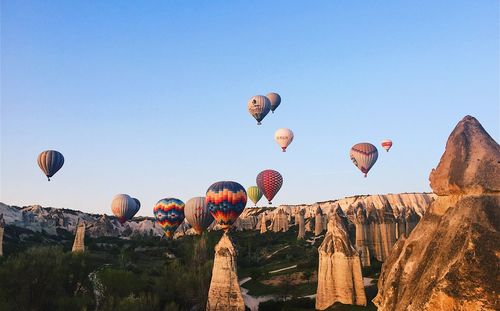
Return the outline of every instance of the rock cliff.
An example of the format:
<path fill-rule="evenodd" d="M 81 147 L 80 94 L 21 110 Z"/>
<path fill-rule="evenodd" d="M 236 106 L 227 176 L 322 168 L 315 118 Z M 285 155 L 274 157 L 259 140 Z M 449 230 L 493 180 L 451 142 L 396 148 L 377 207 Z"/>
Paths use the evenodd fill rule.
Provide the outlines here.
<path fill-rule="evenodd" d="M 209 311 L 222 311 L 231 310 L 244 311 L 245 307 L 238 280 L 236 268 L 236 251 L 228 235 L 224 233 L 221 239 L 215 247 L 215 255 L 213 268 L 206 310 Z"/>
<path fill-rule="evenodd" d="M 407 239 L 399 239 L 383 267 L 378 285 L 379 291 L 374 301 L 380 310 L 498 310 L 498 274 L 500 246 L 500 147 L 488 134 L 475 118 L 466 116 L 455 128 L 448 139 L 445 151 L 436 169 L 432 170 L 430 177 L 431 187 L 439 195 Z"/>

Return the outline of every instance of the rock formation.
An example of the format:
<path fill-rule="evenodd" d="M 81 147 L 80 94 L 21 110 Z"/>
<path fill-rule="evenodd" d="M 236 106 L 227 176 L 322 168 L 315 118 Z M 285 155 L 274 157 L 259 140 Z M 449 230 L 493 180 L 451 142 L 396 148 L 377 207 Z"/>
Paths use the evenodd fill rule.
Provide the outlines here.
<path fill-rule="evenodd" d="M 3 214 L 0 214 L 0 256 L 3 256 L 3 242 L 4 226 L 5 222 L 4 224 Z"/>
<path fill-rule="evenodd" d="M 84 252 L 85 250 L 84 242 L 85 234 L 85 225 L 82 221 L 77 227 L 73 246 L 72 248 L 72 252 Z"/>
<path fill-rule="evenodd" d="M 319 236 L 323 231 L 323 214 L 321 208 L 318 207 L 316 210 L 315 217 L 315 227 L 314 234 L 315 236 Z"/>
<path fill-rule="evenodd" d="M 228 235 L 224 233 L 221 239 L 215 247 L 215 255 L 211 282 L 208 297 L 206 311 L 214 311 L 239 310 L 244 311 L 245 307 L 238 280 L 236 269 L 236 251 Z"/>
<path fill-rule="evenodd" d="M 380 310 L 498 310 L 498 274 L 500 246 L 500 147 L 488 134 L 475 118 L 466 116 L 455 128 L 448 139 L 445 151 L 436 169 L 431 170 L 430 179 L 431 187 L 438 196 L 408 238 L 399 240 L 383 267 L 378 285 L 379 291 L 374 301 Z"/>
<path fill-rule="evenodd" d="M 285 232 L 289 230 L 288 215 L 282 210 L 284 209 L 279 209 L 277 213 L 275 213 L 271 226 L 273 232 Z"/>
<path fill-rule="evenodd" d="M 302 210 L 298 212 L 295 217 L 296 217 L 298 224 L 298 234 L 297 239 L 304 239 L 305 237 L 305 228 L 304 211 Z"/>
<path fill-rule="evenodd" d="M 365 307 L 366 301 L 359 255 L 351 243 L 346 230 L 339 217 L 332 217 L 328 225 L 328 230 L 322 244 L 318 249 L 319 255 L 318 283 L 316 301 L 316 309 L 323 310 L 338 302 L 345 304 L 361 305 Z"/>
<path fill-rule="evenodd" d="M 266 232 L 267 232 L 266 218 L 265 213 L 262 213 L 261 220 L 260 233 L 262 234 Z"/>
<path fill-rule="evenodd" d="M 311 219 L 307 219 L 305 222 L 305 232 L 312 232 L 312 219 L 310 218 Z"/>

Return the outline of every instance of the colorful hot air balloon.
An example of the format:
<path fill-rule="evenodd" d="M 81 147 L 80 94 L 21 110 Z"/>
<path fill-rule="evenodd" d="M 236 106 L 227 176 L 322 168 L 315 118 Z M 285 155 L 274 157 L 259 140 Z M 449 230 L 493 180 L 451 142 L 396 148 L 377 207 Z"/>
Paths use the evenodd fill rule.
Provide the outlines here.
<path fill-rule="evenodd" d="M 250 113 L 258 122 L 257 124 L 260 125 L 265 116 L 267 115 L 271 108 L 271 104 L 270 100 L 266 97 L 261 95 L 258 95 L 251 98 L 248 103 L 248 109 Z"/>
<path fill-rule="evenodd" d="M 252 186 L 247 189 L 247 191 L 248 197 L 253 201 L 255 205 L 256 205 L 263 195 L 262 191 L 256 186 Z"/>
<path fill-rule="evenodd" d="M 206 203 L 205 197 L 194 197 L 187 201 L 185 205 L 185 211 L 184 209 L 186 219 L 196 232 L 198 234 L 200 234 L 210 226 L 214 220 L 214 219 L 210 212 Z"/>
<path fill-rule="evenodd" d="M 381 146 L 388 152 L 391 148 L 393 144 L 392 140 L 388 139 L 386 139 L 381 142 Z"/>
<path fill-rule="evenodd" d="M 181 200 L 174 198 L 165 198 L 157 202 L 153 209 L 154 215 L 157 221 L 165 231 L 165 235 L 169 238 L 173 236 L 174 233 L 178 227 L 184 220 L 185 216 L 184 211 L 185 204 Z"/>
<path fill-rule="evenodd" d="M 269 204 L 272 204 L 272 200 L 280 189 L 283 183 L 283 179 L 280 173 L 276 171 L 268 169 L 263 171 L 259 173 L 256 179 L 257 186 L 262 192 L 267 199 Z"/>
<path fill-rule="evenodd" d="M 247 202 L 247 194 L 244 188 L 239 183 L 230 181 L 221 181 L 213 184 L 209 187 L 206 193 L 206 203 L 212 215 L 219 225 L 226 231 L 227 231 L 240 215 L 245 207 Z"/>
<path fill-rule="evenodd" d="M 119 222 L 122 224 L 131 219 L 137 212 L 139 208 L 135 200 L 126 194 L 119 194 L 114 196 L 111 205 L 111 209 L 113 214 L 117 217 Z"/>
<path fill-rule="evenodd" d="M 378 152 L 377 148 L 373 145 L 369 143 L 358 143 L 351 148 L 350 153 L 350 157 L 356 167 L 358 167 L 367 178 L 367 174 L 371 168 L 375 163 L 378 157 Z"/>
<path fill-rule="evenodd" d="M 279 94 L 275 93 L 269 93 L 265 96 L 270 100 L 271 106 L 271 110 L 274 114 L 275 109 L 279 106 L 281 102 L 281 98 Z"/>
<path fill-rule="evenodd" d="M 290 129 L 284 128 L 280 128 L 275 132 L 274 137 L 279 146 L 281 147 L 283 152 L 286 152 L 286 149 L 291 142 L 292 142 L 294 138 L 294 134 L 293 133 Z"/>
<path fill-rule="evenodd" d="M 63 166 L 64 162 L 64 156 L 60 152 L 53 150 L 46 150 L 39 154 L 37 161 L 40 168 L 44 172 L 50 182 L 50 178 Z"/>

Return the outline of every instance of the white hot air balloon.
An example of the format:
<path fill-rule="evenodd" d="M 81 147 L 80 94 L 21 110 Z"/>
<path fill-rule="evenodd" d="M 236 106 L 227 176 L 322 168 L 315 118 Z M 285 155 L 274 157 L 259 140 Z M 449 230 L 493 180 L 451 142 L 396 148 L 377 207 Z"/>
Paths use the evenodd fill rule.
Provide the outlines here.
<path fill-rule="evenodd" d="M 388 139 L 386 139 L 381 142 L 381 146 L 388 152 L 391 148 L 393 144 L 392 140 Z"/>
<path fill-rule="evenodd" d="M 139 209 L 137 202 L 133 198 L 126 194 L 118 194 L 113 197 L 111 207 L 112 213 L 116 216 L 121 224 L 125 223 L 126 221 L 131 219 Z"/>
<path fill-rule="evenodd" d="M 184 211 L 186 219 L 196 232 L 198 234 L 200 234 L 210 226 L 214 220 L 214 219 L 210 212 L 206 203 L 205 197 L 194 197 L 187 201 L 185 205 Z"/>
<path fill-rule="evenodd" d="M 293 132 L 289 129 L 285 128 L 280 128 L 275 132 L 274 137 L 279 146 L 281 147 L 283 152 L 286 152 L 286 149 L 293 140 L 294 136 Z"/>

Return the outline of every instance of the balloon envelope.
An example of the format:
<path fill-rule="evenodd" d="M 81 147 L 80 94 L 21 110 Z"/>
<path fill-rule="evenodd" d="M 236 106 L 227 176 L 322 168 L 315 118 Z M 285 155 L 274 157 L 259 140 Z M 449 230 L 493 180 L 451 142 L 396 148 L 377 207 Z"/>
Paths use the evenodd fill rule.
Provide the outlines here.
<path fill-rule="evenodd" d="M 284 128 L 280 128 L 275 132 L 274 137 L 279 146 L 281 147 L 283 152 L 285 152 L 290 143 L 292 142 L 294 138 L 294 134 L 293 133 L 290 129 Z"/>
<path fill-rule="evenodd" d="M 210 226 L 214 219 L 210 212 L 206 203 L 205 197 L 194 197 L 187 201 L 185 205 L 185 218 L 197 233 L 200 234 Z"/>
<path fill-rule="evenodd" d="M 361 172 L 365 174 L 365 177 L 377 160 L 378 156 L 378 152 L 377 148 L 373 145 L 369 143 L 358 143 L 351 148 L 350 153 L 350 157 L 356 167 L 361 170 Z"/>
<path fill-rule="evenodd" d="M 41 169 L 47 177 L 49 181 L 52 176 L 63 166 L 64 162 L 64 156 L 60 152 L 53 150 L 47 150 L 40 153 L 37 159 L 38 164 Z"/>
<path fill-rule="evenodd" d="M 393 144 L 393 143 L 390 139 L 386 139 L 381 142 L 381 146 L 388 152 L 391 148 Z"/>
<path fill-rule="evenodd" d="M 131 219 L 139 209 L 135 200 L 126 194 L 116 194 L 113 198 L 111 205 L 112 212 L 118 219 L 121 224 L 125 223 L 126 221 Z"/>
<path fill-rule="evenodd" d="M 213 217 L 222 228 L 227 231 L 229 228 L 236 220 L 242 212 L 246 205 L 247 201 L 247 194 L 244 188 L 239 183 L 230 181 L 221 181 L 213 184 L 209 187 L 206 193 L 206 203 Z"/>
<path fill-rule="evenodd" d="M 252 186 L 247 189 L 247 191 L 248 197 L 252 200 L 255 205 L 256 205 L 263 195 L 262 191 L 256 186 Z"/>
<path fill-rule="evenodd" d="M 261 95 L 257 95 L 257 96 L 252 97 L 248 102 L 247 108 L 250 113 L 258 122 L 257 124 L 260 125 L 265 116 L 268 114 L 271 108 L 271 103 L 267 97 Z"/>
<path fill-rule="evenodd" d="M 274 114 L 275 109 L 279 106 L 281 102 L 281 98 L 279 94 L 275 93 L 269 93 L 265 96 L 270 100 L 271 106 L 271 110 Z"/>
<path fill-rule="evenodd" d="M 184 209 L 185 205 L 181 200 L 174 198 L 165 198 L 157 202 L 153 209 L 154 215 L 157 221 L 164 230 L 167 237 L 172 237 L 179 225 L 183 222 L 185 217 L 184 213 Z"/>
<path fill-rule="evenodd" d="M 272 204 L 272 200 L 280 189 L 283 183 L 283 179 L 280 173 L 274 170 L 267 169 L 259 173 L 256 179 L 257 185 L 264 195 L 268 200 L 269 204 Z"/>

